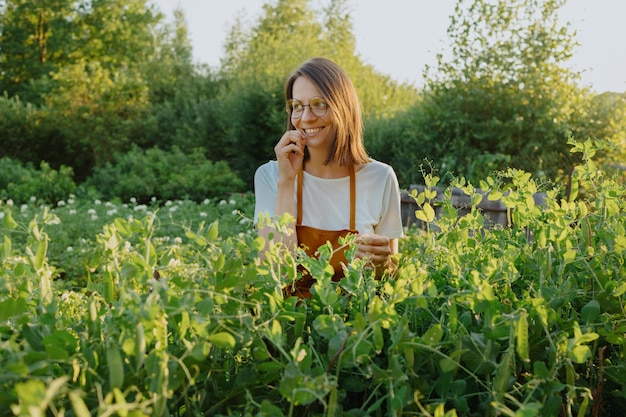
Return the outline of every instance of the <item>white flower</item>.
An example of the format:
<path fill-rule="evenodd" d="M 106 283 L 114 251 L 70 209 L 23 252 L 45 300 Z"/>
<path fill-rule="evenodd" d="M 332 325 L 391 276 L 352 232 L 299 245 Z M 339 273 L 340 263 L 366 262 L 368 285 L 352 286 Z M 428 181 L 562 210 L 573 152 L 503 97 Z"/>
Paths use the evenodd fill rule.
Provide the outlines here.
<path fill-rule="evenodd" d="M 219 205 L 226 205 L 227 203 L 227 201 L 225 200 L 221 200 L 219 203 Z"/>
<path fill-rule="evenodd" d="M 202 203 L 202 204 L 206 205 L 210 204 L 210 199 L 206 198 L 208 199 L 204 199 Z"/>
<path fill-rule="evenodd" d="M 171 206 L 174 203 L 170 200 L 167 200 L 164 205 L 167 207 Z"/>
<path fill-rule="evenodd" d="M 174 243 L 177 244 L 182 244 L 182 238 L 177 236 L 177 237 L 174 238 Z"/>
<path fill-rule="evenodd" d="M 152 197 L 151 198 L 151 202 L 156 202 L 157 200 L 158 199 L 154 196 Z"/>
<path fill-rule="evenodd" d="M 73 252 L 74 248 L 72 246 L 68 246 L 66 249 L 67 252 Z"/>
<path fill-rule="evenodd" d="M 62 207 L 66 205 L 65 201 L 63 200 L 59 200 L 61 201 L 58 201 L 57 205 L 58 207 Z"/>
<path fill-rule="evenodd" d="M 88 209 L 87 213 L 91 215 L 92 215 L 96 214 L 96 210 L 92 208 Z"/>
<path fill-rule="evenodd" d="M 97 199 L 94 201 L 95 206 L 96 205 L 100 205 L 102 204 L 101 200 Z"/>
<path fill-rule="evenodd" d="M 129 241 L 125 241 L 124 244 L 124 248 L 126 251 L 130 251 L 132 247 L 132 245 Z"/>
<path fill-rule="evenodd" d="M 6 201 L 7 206 L 13 206 L 14 204 L 13 200 L 11 199 L 10 199 Z"/>
<path fill-rule="evenodd" d="M 32 203 L 36 202 L 37 198 L 35 196 L 31 196 L 30 198 L 30 202 Z"/>
<path fill-rule="evenodd" d="M 115 208 L 108 210 L 107 213 L 108 216 L 112 216 L 118 213 L 118 210 Z"/>
<path fill-rule="evenodd" d="M 137 200 L 135 197 L 131 197 L 130 200 L 131 203 L 136 204 Z"/>
<path fill-rule="evenodd" d="M 0 219 L 3 219 L 5 217 L 5 213 L 4 212 L 0 212 Z"/>
<path fill-rule="evenodd" d="M 22 204 L 24 205 L 21 205 L 20 211 L 23 213 L 27 211 L 28 209 L 28 205 L 26 204 Z"/>
<path fill-rule="evenodd" d="M 246 223 L 247 223 L 247 219 L 243 218 L 239 221 L 239 224 L 243 224 L 242 225 Z"/>
<path fill-rule="evenodd" d="M 75 201 L 74 198 L 69 198 L 67 202 L 71 205 L 72 203 L 73 205 Z"/>
<path fill-rule="evenodd" d="M 178 208 L 177 206 L 173 206 L 168 209 L 170 213 L 171 212 L 175 212 Z"/>
<path fill-rule="evenodd" d="M 147 210 L 147 206 L 144 204 L 140 204 L 142 205 L 138 205 L 134 207 L 134 210 L 137 211 L 145 211 Z"/>
<path fill-rule="evenodd" d="M 69 212 L 69 214 L 73 215 L 76 214 L 76 210 L 74 209 L 70 209 Z"/>
<path fill-rule="evenodd" d="M 236 201 L 234 199 L 230 199 L 229 202 L 229 204 L 234 205 L 236 204 Z"/>
<path fill-rule="evenodd" d="M 181 264 L 180 260 L 173 258 L 171 258 L 168 263 L 168 267 L 176 267 L 181 265 Z"/>
<path fill-rule="evenodd" d="M 109 201 L 108 201 L 103 204 L 107 207 L 112 207 L 113 205 L 113 203 Z"/>
<path fill-rule="evenodd" d="M 238 215 L 239 211 L 236 209 L 232 211 L 231 214 L 235 216 Z"/>
<path fill-rule="evenodd" d="M 97 220 L 98 218 L 97 214 L 92 214 L 91 216 L 91 220 Z"/>
<path fill-rule="evenodd" d="M 201 212 L 198 214 L 202 217 L 207 217 L 207 213 L 205 212 Z"/>

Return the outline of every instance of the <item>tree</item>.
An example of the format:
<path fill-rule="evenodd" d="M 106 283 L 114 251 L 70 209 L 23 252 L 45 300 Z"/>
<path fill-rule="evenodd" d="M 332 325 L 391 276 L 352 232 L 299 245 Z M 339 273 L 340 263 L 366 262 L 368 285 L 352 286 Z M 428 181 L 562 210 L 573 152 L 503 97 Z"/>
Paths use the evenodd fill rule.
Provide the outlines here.
<path fill-rule="evenodd" d="M 143 62 L 154 53 L 153 30 L 162 17 L 144 0 L 7 0 L 3 12 L 0 16 L 0 91 L 6 91 L 9 96 L 20 95 L 27 101 L 38 102 L 43 86 L 35 83 L 63 68 L 81 62 L 99 62 L 104 69 L 116 70 L 121 66 L 131 67 L 136 63 Z M 51 84 L 44 84 L 48 89 Z"/>
<path fill-rule="evenodd" d="M 146 83 L 136 72 L 112 71 L 105 69 L 97 62 L 76 64 L 65 68 L 52 76 L 56 86 L 52 92 L 44 96 L 45 107 L 51 119 L 56 120 L 57 126 L 63 132 L 65 139 L 65 151 L 72 155 L 82 155 L 81 162 L 91 162 L 92 166 L 100 166 L 111 160 L 116 152 L 127 151 L 133 142 L 142 142 L 138 139 L 142 134 L 143 121 L 148 111 L 148 89 Z"/>
<path fill-rule="evenodd" d="M 351 19 L 346 7 L 346 0 L 332 0 L 326 9 L 318 12 L 312 10 L 308 0 L 279 0 L 273 5 L 268 3 L 263 6 L 264 13 L 252 28 L 246 29 L 240 18 L 232 28 L 227 39 L 221 75 L 227 86 L 224 94 L 221 120 L 227 121 L 220 127 L 224 135 L 220 146 L 225 150 L 226 157 L 248 183 L 252 183 L 252 174 L 258 165 L 273 157 L 272 147 L 280 137 L 286 124 L 284 108 L 284 83 L 289 74 L 304 61 L 316 56 L 323 56 L 332 59 L 345 69 L 352 79 L 361 100 L 364 113 L 370 117 L 388 115 L 415 102 L 418 94 L 412 87 L 396 85 L 390 78 L 376 72 L 371 66 L 364 64 L 356 50 Z"/>
<path fill-rule="evenodd" d="M 75 2 L 71 0 L 54 0 L 50 1 L 34 0 L 6 0 L 0 16 L 0 91 L 5 92 L 11 97 L 15 95 L 26 95 L 24 99 L 28 100 L 32 99 L 28 91 L 29 82 L 45 76 L 59 67 L 72 61 L 72 55 L 76 49 L 76 42 L 78 35 L 78 28 L 70 22 L 77 20 L 78 14 L 72 7 Z"/>
<path fill-rule="evenodd" d="M 589 135 L 588 122 L 592 96 L 587 89 L 579 87 L 580 76 L 563 65 L 573 54 L 575 32 L 570 31 L 568 24 L 560 24 L 557 11 L 565 4 L 565 0 L 459 0 L 448 31 L 452 46 L 452 59 L 446 62 L 440 55 L 436 74 L 426 74 L 427 79 L 422 116 L 419 122 L 427 139 L 431 141 L 431 155 L 426 155 L 438 161 L 446 160 L 458 175 L 484 174 L 479 166 L 486 162 L 495 162 L 495 168 L 503 168 L 506 163 L 545 178 L 557 179 L 568 174 L 573 162 L 567 141 L 571 136 Z"/>

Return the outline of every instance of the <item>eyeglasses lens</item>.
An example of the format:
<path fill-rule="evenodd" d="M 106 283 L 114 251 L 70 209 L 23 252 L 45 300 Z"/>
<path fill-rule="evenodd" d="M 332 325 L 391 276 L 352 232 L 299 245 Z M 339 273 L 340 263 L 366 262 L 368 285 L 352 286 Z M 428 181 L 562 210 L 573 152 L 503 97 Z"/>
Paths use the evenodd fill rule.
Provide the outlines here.
<path fill-rule="evenodd" d="M 292 118 L 296 119 L 301 118 L 304 112 L 304 108 L 308 106 L 313 114 L 317 117 L 321 117 L 325 115 L 328 109 L 328 105 L 324 99 L 320 97 L 315 97 L 310 100 L 308 105 L 303 104 L 297 100 L 289 100 L 287 104 L 287 110 L 291 115 Z"/>

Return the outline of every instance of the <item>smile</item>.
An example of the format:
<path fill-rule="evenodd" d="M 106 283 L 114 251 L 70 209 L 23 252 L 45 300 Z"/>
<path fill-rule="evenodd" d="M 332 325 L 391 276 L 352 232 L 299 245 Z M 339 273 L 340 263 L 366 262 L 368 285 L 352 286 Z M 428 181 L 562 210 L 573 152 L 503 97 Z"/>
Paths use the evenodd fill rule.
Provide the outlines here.
<path fill-rule="evenodd" d="M 305 133 L 308 135 L 312 135 L 317 133 L 323 130 L 323 128 L 314 128 L 310 129 L 304 129 Z"/>

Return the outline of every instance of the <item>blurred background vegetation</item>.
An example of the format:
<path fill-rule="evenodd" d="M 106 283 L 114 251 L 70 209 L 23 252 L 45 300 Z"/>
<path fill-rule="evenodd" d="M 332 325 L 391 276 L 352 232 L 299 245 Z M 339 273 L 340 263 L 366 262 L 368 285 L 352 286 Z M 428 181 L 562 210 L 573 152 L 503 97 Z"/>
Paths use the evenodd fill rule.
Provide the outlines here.
<path fill-rule="evenodd" d="M 0 4 L 0 198 L 20 200 L 35 196 L 53 202 L 79 190 L 107 198 L 161 199 L 187 198 L 199 201 L 229 193 L 251 191 L 255 168 L 273 157 L 273 147 L 285 128 L 283 85 L 288 74 L 312 55 L 330 57 L 346 69 L 356 85 L 365 115 L 365 140 L 370 156 L 393 165 L 403 188 L 420 183 L 424 165 L 446 178 L 461 176 L 476 184 L 490 173 L 510 167 L 522 169 L 549 183 L 565 183 L 575 161 L 567 140 L 604 139 L 615 146 L 601 157 L 601 163 L 623 177 L 626 158 L 626 96 L 624 92 L 595 93 L 581 85 L 580 76 L 564 65 L 575 52 L 576 36 L 569 26 L 559 24 L 558 13 L 566 0 L 459 0 L 447 32 L 453 55 L 448 61 L 440 57 L 435 68 L 425 68 L 423 89 L 396 82 L 364 62 L 357 52 L 347 0 L 334 0 L 321 12 L 314 10 L 308 0 L 268 0 L 259 18 L 250 26 L 238 21 L 230 28 L 221 65 L 217 68 L 194 64 L 184 14 L 178 10 L 173 24 L 166 24 L 163 14 L 149 0 L 6 0 Z"/>

